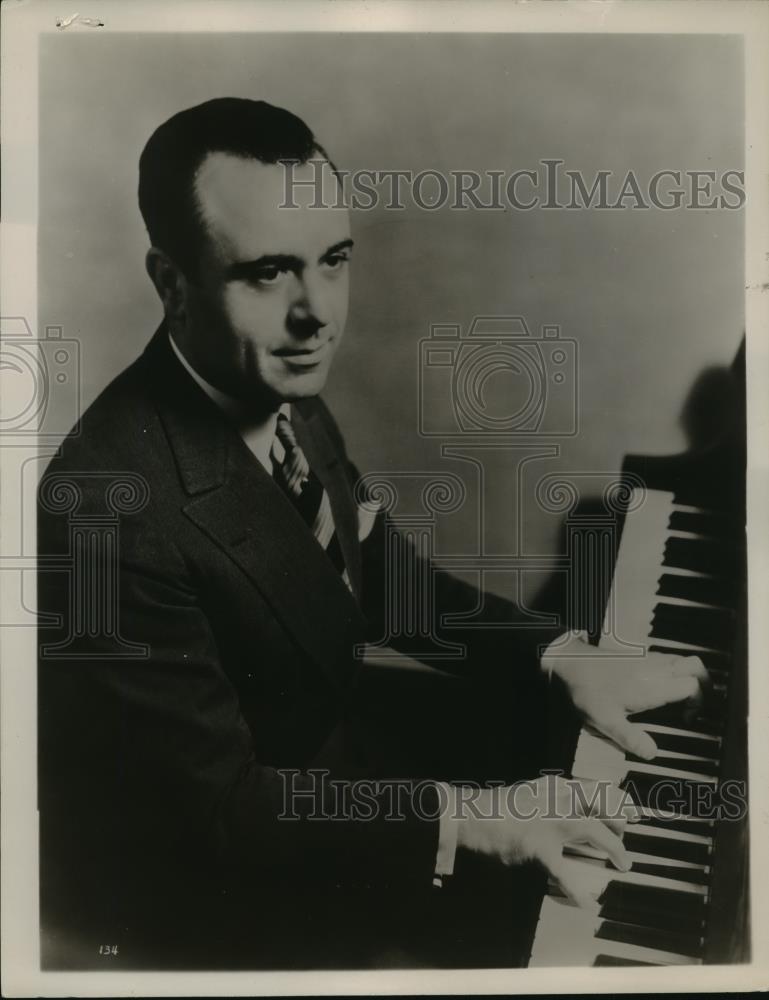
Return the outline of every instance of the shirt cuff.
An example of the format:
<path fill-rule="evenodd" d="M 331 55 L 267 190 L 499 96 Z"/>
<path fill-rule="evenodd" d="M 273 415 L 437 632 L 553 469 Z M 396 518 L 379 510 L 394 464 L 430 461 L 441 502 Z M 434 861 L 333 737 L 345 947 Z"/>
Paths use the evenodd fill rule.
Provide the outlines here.
<path fill-rule="evenodd" d="M 456 790 L 451 786 L 443 782 L 436 782 L 441 806 L 441 813 L 439 821 L 439 837 L 433 881 L 434 887 L 442 887 L 443 877 L 453 875 L 457 843 L 459 818 L 457 814 L 457 801 Z"/>

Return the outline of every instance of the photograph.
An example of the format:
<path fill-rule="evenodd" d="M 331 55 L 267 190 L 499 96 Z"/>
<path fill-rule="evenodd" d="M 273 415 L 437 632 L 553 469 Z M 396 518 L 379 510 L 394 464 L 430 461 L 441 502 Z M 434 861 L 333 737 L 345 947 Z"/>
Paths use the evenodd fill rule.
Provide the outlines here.
<path fill-rule="evenodd" d="M 766 137 L 756 133 L 757 58 L 767 53 L 768 5 L 736 3 L 732 30 L 722 4 L 478 4 L 373 3 L 369 18 L 358 4 L 115 3 L 4 6 L 2 339 L 2 578 L 4 851 L 4 965 L 19 996 L 154 994 L 599 991 L 767 986 L 760 886 L 766 830 L 765 569 L 767 312 Z"/>

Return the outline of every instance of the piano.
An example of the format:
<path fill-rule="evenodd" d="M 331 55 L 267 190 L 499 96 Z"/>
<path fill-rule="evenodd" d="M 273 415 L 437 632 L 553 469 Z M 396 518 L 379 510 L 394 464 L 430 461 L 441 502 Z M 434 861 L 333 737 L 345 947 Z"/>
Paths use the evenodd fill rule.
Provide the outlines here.
<path fill-rule="evenodd" d="M 543 899 L 530 950 L 529 966 L 663 966 L 750 961 L 747 813 L 741 791 L 747 790 L 747 717 L 744 342 L 722 388 L 730 398 L 727 419 L 717 440 L 673 457 L 626 457 L 623 470 L 630 500 L 618 526 L 621 533 L 599 646 L 613 643 L 608 624 L 623 643 L 701 657 L 710 675 L 710 688 L 702 704 L 693 710 L 677 704 L 631 717 L 644 724 L 659 749 L 650 763 L 625 754 L 604 738 L 582 729 L 569 755 L 571 776 L 582 779 L 608 779 L 633 792 L 644 818 L 626 826 L 623 839 L 633 865 L 627 873 L 618 872 L 601 854 L 578 845 L 566 849 L 567 861 L 597 901 L 597 914 L 575 906 L 551 883 Z M 702 808 L 709 802 L 721 807 L 721 811 Z"/>

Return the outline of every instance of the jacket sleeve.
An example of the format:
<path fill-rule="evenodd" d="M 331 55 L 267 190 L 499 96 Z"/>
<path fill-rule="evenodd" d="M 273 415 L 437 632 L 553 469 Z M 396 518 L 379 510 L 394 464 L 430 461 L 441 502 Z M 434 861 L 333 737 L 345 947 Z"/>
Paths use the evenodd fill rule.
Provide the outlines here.
<path fill-rule="evenodd" d="M 413 543 L 400 535 L 387 514 L 381 512 L 363 545 L 365 615 L 370 627 L 371 640 L 376 641 L 386 636 L 392 648 L 419 659 L 425 649 L 425 639 L 397 631 L 388 633 L 387 624 L 393 617 L 388 612 L 388 603 L 397 587 L 388 577 L 394 572 L 393 547 L 399 548 L 398 567 L 410 567 L 412 579 L 424 581 L 429 577 L 431 581 L 433 608 L 432 635 L 443 642 L 462 646 L 465 652 L 461 658 L 424 661 L 452 673 L 527 693 L 534 697 L 544 696 L 547 684 L 540 667 L 541 656 L 547 646 L 564 631 L 562 625 L 536 624 L 513 602 L 486 592 L 440 569 L 415 551 Z M 467 615 L 479 610 L 478 623 L 471 627 L 450 621 L 451 616 Z M 400 592 L 405 588 L 405 582 L 400 584 Z"/>
<path fill-rule="evenodd" d="M 287 872 L 356 883 L 429 881 L 433 871 L 438 834 L 438 804 L 435 786 L 401 788 L 393 810 L 393 789 L 360 783 L 344 793 L 332 778 L 300 772 L 281 773 L 255 758 L 253 736 L 241 713 L 238 696 L 219 659 L 216 639 L 180 552 L 148 522 L 121 536 L 117 580 L 119 599 L 112 608 L 122 642 L 144 647 L 140 655 L 127 655 L 113 628 L 82 629 L 74 617 L 73 593 L 83 582 L 58 569 L 45 572 L 46 557 L 64 557 L 69 545 L 65 516 L 44 512 L 39 517 L 39 611 L 58 619 L 58 625 L 40 629 L 39 690 L 39 798 L 41 813 L 47 817 L 76 817 L 84 836 L 96 843 L 129 845 L 131 850 L 173 855 L 182 851 L 202 862 L 278 879 Z M 96 560 L 86 538 L 80 565 Z M 91 599 L 104 588 L 96 573 Z"/>
<path fill-rule="evenodd" d="M 562 624 L 532 623 L 530 616 L 512 602 L 477 588 L 442 570 L 414 551 L 413 545 L 400 535 L 388 513 L 380 511 L 361 546 L 363 573 L 363 611 L 368 622 L 371 642 L 386 637 L 392 648 L 419 659 L 425 644 L 403 632 L 390 634 L 387 626 L 392 591 L 399 589 L 402 594 L 414 580 L 430 579 L 433 590 L 434 634 L 445 642 L 464 645 L 467 654 L 460 659 L 432 661 L 448 671 L 524 693 L 530 697 L 539 699 L 547 696 L 547 682 L 540 668 L 541 655 L 549 644 L 565 631 Z M 360 472 L 347 454 L 343 437 L 325 405 L 318 401 L 323 420 L 345 464 L 351 489 L 355 492 L 361 478 Z M 450 616 L 468 614 L 482 605 L 490 626 L 469 628 L 446 621 Z M 402 580 L 397 588 L 387 577 L 394 572 L 401 572 Z M 399 550 L 398 559 L 393 558 L 393 547 Z"/>

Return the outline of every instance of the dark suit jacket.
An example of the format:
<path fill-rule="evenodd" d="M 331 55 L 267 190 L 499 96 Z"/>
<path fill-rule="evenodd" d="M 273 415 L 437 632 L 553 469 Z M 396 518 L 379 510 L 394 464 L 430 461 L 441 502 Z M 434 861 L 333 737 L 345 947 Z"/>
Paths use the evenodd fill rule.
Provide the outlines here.
<path fill-rule="evenodd" d="M 318 787 L 305 769 L 328 764 L 337 776 L 366 774 L 366 728 L 353 725 L 366 701 L 364 672 L 352 649 L 380 628 L 383 586 L 383 517 L 361 548 L 353 490 L 357 474 L 329 412 L 318 398 L 299 404 L 295 425 L 300 444 L 328 492 L 353 591 L 349 590 L 294 508 L 224 417 L 173 357 L 162 326 L 140 358 L 104 390 L 52 461 L 41 484 L 39 609 L 60 623 L 40 629 L 39 708 L 39 792 L 44 953 L 49 965 L 83 964 L 113 937 L 135 952 L 137 964 L 186 965 L 185 955 L 217 952 L 227 964 L 258 940 L 274 965 L 289 964 L 285 925 L 296 927 L 296 911 L 278 916 L 295 888 L 375 885 L 389 889 L 430 885 L 438 837 L 435 792 L 423 788 L 419 812 L 402 796 L 403 820 L 312 821 L 307 797 L 296 821 L 280 820 L 287 778 L 277 769 L 295 769 L 294 787 Z M 513 687 L 535 697 L 535 645 L 548 634 L 505 632 L 501 652 Z M 77 621 L 77 597 L 65 568 L 74 547 L 96 589 L 83 597 L 93 608 L 101 601 L 106 616 L 96 629 Z M 147 494 L 143 507 L 112 522 L 97 520 L 121 503 L 105 487 L 127 475 Z M 475 631 L 463 669 L 471 674 L 500 661 L 500 638 Z M 436 589 L 440 608 L 473 606 L 472 589 L 442 576 Z M 117 555 L 96 567 L 99 530 L 118 524 Z M 76 509 L 62 510 L 68 481 L 81 497 Z M 109 567 L 117 560 L 117 578 L 110 584 Z M 334 810 L 333 788 L 324 808 Z"/>

